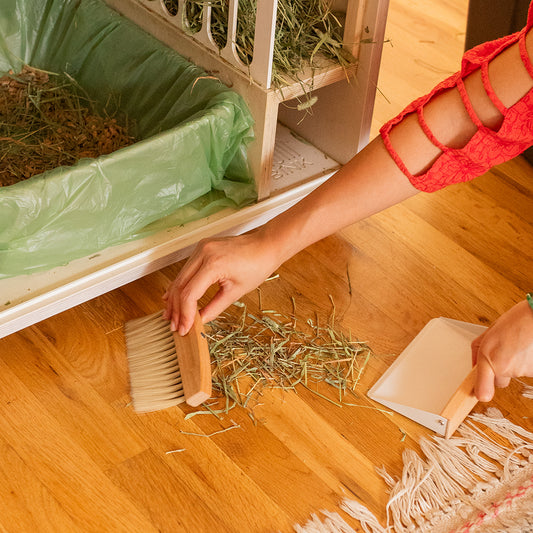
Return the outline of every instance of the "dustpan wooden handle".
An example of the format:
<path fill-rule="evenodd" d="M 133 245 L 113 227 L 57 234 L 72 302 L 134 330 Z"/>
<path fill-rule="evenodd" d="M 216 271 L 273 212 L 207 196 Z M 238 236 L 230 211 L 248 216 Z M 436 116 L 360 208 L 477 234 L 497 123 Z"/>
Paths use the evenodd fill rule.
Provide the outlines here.
<path fill-rule="evenodd" d="M 477 368 L 475 365 L 447 403 L 440 415 L 448 421 L 445 433 L 445 438 L 450 438 L 459 426 L 477 403 L 478 401 L 474 393 L 474 389 L 477 373 Z"/>
<path fill-rule="evenodd" d="M 211 397 L 212 389 L 210 358 L 208 346 L 201 317 L 197 310 L 193 326 L 186 335 L 182 336 L 174 332 L 173 334 L 182 381 L 184 395 L 187 404 L 196 407 Z"/>

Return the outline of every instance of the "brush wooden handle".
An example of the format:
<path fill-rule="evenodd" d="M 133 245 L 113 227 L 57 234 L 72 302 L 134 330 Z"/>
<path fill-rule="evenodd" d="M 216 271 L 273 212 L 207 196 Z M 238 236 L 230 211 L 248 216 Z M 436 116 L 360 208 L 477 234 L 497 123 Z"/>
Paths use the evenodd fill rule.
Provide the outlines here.
<path fill-rule="evenodd" d="M 459 426 L 477 403 L 478 401 L 474 393 L 474 389 L 477 373 L 477 368 L 475 365 L 448 402 L 441 413 L 442 417 L 448 420 L 444 438 L 450 438 Z"/>
<path fill-rule="evenodd" d="M 211 397 L 212 387 L 210 357 L 208 346 L 201 317 L 197 310 L 193 326 L 186 335 L 182 336 L 173 331 L 173 336 L 180 369 L 184 395 L 186 403 L 194 407 L 198 406 Z"/>

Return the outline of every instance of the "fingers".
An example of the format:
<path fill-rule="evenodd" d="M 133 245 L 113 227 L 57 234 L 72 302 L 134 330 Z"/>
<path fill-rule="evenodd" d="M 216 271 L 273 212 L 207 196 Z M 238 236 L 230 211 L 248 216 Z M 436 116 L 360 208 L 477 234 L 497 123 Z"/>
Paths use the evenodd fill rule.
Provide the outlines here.
<path fill-rule="evenodd" d="M 212 284 L 216 281 L 209 273 L 201 268 L 203 262 L 192 255 L 189 260 L 180 272 L 176 279 L 170 285 L 163 297 L 166 303 L 166 307 L 163 316 L 170 321 L 170 327 L 172 331 L 176 331 L 181 335 L 185 335 L 193 325 L 198 301 Z"/>
<path fill-rule="evenodd" d="M 475 394 L 478 400 L 482 402 L 487 402 L 493 399 L 495 389 L 495 375 L 492 367 L 489 361 L 486 357 L 479 357 L 477 361 L 477 374 L 475 388 Z"/>
<path fill-rule="evenodd" d="M 198 302 L 212 285 L 218 284 L 218 291 L 200 312 L 203 322 L 211 321 L 234 301 L 260 284 L 279 262 L 276 251 L 265 245 L 258 235 L 250 233 L 239 236 L 205 240 L 199 243 L 190 258 L 163 297 L 166 302 L 164 315 L 171 323 L 171 329 L 182 335 L 186 334 L 194 322 Z"/>
<path fill-rule="evenodd" d="M 508 366 L 509 362 L 501 349 L 501 343 L 495 339 L 494 328 L 491 327 L 473 341 L 471 345 L 471 353 L 473 365 L 477 365 L 477 377 L 475 391 L 476 396 L 479 401 L 488 402 L 493 398 L 495 392 L 495 388 L 505 388 L 510 384 L 511 376 Z"/>
<path fill-rule="evenodd" d="M 475 394 L 478 400 L 484 402 L 488 402 L 493 398 L 494 394 L 495 376 L 493 368 L 488 359 L 482 355 L 481 348 L 484 339 L 487 332 L 485 332 L 476 338 L 471 344 L 471 352 L 472 366 L 477 366 L 477 372 L 475 388 Z"/>
<path fill-rule="evenodd" d="M 504 388 L 509 385 L 511 378 L 498 369 L 498 365 L 494 363 L 493 359 L 498 360 L 497 355 L 491 356 L 492 351 L 484 343 L 486 331 L 484 333 L 472 342 L 472 361 L 475 366 L 477 363 L 477 374 L 475 390 L 475 394 L 479 401 L 486 402 L 492 400 L 495 392 L 495 388 Z"/>
<path fill-rule="evenodd" d="M 236 269 L 234 257 L 239 256 L 227 249 L 228 239 L 219 239 L 200 242 L 191 256 L 167 291 L 164 296 L 166 303 L 165 316 L 171 323 L 171 330 L 177 331 L 180 335 L 184 335 L 192 328 L 199 300 L 213 284 L 219 284 L 219 290 L 217 294 L 200 313 L 204 323 L 214 318 L 240 296 L 233 282 L 229 281 Z"/>
<path fill-rule="evenodd" d="M 207 273 L 199 270 L 193 278 L 184 286 L 179 286 L 172 291 L 172 299 L 170 312 L 171 330 L 176 331 L 181 335 L 185 335 L 189 331 L 193 324 L 198 305 L 198 301 L 205 293 L 210 286 L 218 280 Z M 206 321 L 203 313 L 201 313 L 203 321 Z"/>
<path fill-rule="evenodd" d="M 208 322 L 214 319 L 234 302 L 240 297 L 240 292 L 234 289 L 230 289 L 227 285 L 222 285 L 211 301 L 207 303 L 201 311 L 201 315 L 204 322 Z"/>
<path fill-rule="evenodd" d="M 496 376 L 494 380 L 494 383 L 495 387 L 500 388 L 504 388 L 508 386 L 510 384 L 511 378 L 502 376 Z"/>
<path fill-rule="evenodd" d="M 477 363 L 479 349 L 482 343 L 486 333 L 486 331 L 483 333 L 474 340 L 471 344 L 471 350 L 472 366 L 475 366 Z"/>

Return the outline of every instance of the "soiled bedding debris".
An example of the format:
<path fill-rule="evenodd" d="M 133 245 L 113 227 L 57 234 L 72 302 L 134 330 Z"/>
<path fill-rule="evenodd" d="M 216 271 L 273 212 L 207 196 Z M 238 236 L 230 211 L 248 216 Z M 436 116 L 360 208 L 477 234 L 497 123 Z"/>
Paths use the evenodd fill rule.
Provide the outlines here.
<path fill-rule="evenodd" d="M 336 405 L 354 405 L 346 401 L 348 394 L 352 400 L 357 397 L 354 392 L 372 352 L 366 343 L 356 340 L 334 328 L 333 320 L 323 325 L 310 319 L 301 328 L 294 318 L 271 310 L 264 310 L 257 316 L 248 312 L 243 304 L 240 319 L 226 313 L 210 323 L 206 329 L 213 368 L 212 374 L 214 391 L 218 393 L 219 400 L 206 405 L 207 409 L 189 413 L 188 417 L 198 414 L 212 414 L 219 415 L 238 405 L 245 408 L 254 421 L 253 409 L 258 405 L 265 390 L 274 389 L 297 391 L 299 387 L 307 389 L 323 399 Z M 330 385 L 324 389 L 320 384 Z"/>
<path fill-rule="evenodd" d="M 0 186 L 11 185 L 60 166 L 70 166 L 83 158 L 93 158 L 113 152 L 120 148 L 134 143 L 135 139 L 128 133 L 129 126 L 126 118 L 119 124 L 116 117 L 109 115 L 106 110 L 98 113 L 95 105 L 73 78 L 65 74 L 54 74 L 25 65 L 19 73 L 15 74 L 11 71 L 0 78 Z"/>

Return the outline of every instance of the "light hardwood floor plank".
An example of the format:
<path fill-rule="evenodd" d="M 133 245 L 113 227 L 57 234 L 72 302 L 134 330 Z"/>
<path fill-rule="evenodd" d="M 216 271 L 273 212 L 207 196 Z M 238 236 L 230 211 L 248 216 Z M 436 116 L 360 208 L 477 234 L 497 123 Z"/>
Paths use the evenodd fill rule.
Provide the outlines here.
<path fill-rule="evenodd" d="M 1 521 L 5 529 L 0 526 L 0 531 L 37 531 L 45 533 L 69 533 L 79 530 L 71 519 L 68 512 L 63 508 L 35 474 L 35 470 L 26 464 L 19 456 L 16 447 L 11 446 L 0 436 L 0 452 L 2 459 L 0 463 L 0 511 Z"/>
<path fill-rule="evenodd" d="M 115 409 L 95 391 L 88 381 L 70 365 L 63 352 L 57 351 L 40 332 L 37 328 L 29 328 L 11 340 L 10 349 L 2 351 L 2 362 L 9 366 L 10 371 L 29 389 L 39 404 L 88 455 L 103 469 L 121 462 L 147 449 L 142 440 L 136 433 L 132 432 L 117 418 Z M 62 329 L 57 333 L 63 337 L 69 336 L 69 329 Z M 65 319 L 75 313 L 68 313 L 62 317 Z"/>
<path fill-rule="evenodd" d="M 127 496 L 111 482 L 78 444 L 65 431 L 40 403 L 30 389 L 20 381 L 4 362 L 0 360 L 0 433 L 9 445 L 57 501 L 68 515 L 78 531 L 96 532 L 109 531 L 156 531 L 153 526 Z"/>

